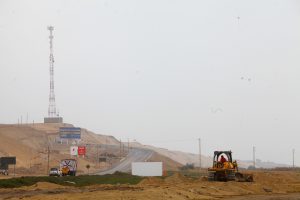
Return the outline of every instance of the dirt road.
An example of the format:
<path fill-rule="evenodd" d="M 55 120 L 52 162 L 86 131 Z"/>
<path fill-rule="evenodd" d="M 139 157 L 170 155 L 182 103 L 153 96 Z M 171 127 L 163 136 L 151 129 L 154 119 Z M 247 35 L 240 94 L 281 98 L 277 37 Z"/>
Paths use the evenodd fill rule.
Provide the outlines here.
<path fill-rule="evenodd" d="M 235 197 L 225 198 L 225 200 L 300 200 L 300 193 L 296 193 L 294 194 L 277 195 L 261 195 L 245 196 Z"/>

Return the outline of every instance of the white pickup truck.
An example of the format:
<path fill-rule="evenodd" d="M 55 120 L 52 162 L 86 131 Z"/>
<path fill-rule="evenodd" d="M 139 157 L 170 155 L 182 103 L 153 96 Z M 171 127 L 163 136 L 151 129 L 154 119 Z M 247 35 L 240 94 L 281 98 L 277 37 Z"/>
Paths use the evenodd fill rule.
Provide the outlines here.
<path fill-rule="evenodd" d="M 57 177 L 62 176 L 62 173 L 60 169 L 56 168 L 51 168 L 49 174 L 49 176 L 59 176 Z"/>

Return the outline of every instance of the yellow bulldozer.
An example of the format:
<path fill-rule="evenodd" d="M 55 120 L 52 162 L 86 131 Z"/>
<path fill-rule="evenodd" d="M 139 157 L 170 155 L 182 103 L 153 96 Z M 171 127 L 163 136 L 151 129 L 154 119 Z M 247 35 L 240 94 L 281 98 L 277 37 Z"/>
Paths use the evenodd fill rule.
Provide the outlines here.
<path fill-rule="evenodd" d="M 237 162 L 232 160 L 232 152 L 230 151 L 215 151 L 214 153 L 213 162 L 213 166 L 210 168 L 208 168 L 208 180 L 211 181 L 230 181 L 249 182 L 253 182 L 253 174 L 247 174 L 239 172 Z"/>

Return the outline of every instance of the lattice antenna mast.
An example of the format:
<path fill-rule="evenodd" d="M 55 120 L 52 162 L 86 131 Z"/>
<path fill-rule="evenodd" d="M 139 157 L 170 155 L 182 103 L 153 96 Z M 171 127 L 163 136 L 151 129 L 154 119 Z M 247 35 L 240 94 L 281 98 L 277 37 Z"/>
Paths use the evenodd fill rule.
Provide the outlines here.
<path fill-rule="evenodd" d="M 48 26 L 48 30 L 50 31 L 49 40 L 50 38 L 50 55 L 49 59 L 50 75 L 50 85 L 49 102 L 48 113 L 48 117 L 55 117 L 57 116 L 56 111 L 55 99 L 54 86 L 54 64 L 53 47 L 53 33 L 54 27 L 52 26 Z"/>

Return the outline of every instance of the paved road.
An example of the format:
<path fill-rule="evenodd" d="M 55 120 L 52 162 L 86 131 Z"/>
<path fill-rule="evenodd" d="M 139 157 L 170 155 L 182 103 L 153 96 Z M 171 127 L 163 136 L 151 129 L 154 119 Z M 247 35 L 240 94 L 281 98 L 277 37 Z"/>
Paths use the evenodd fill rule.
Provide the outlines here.
<path fill-rule="evenodd" d="M 130 172 L 131 170 L 131 163 L 134 162 L 142 162 L 146 161 L 151 158 L 152 154 L 153 156 L 153 151 L 145 149 L 144 149 L 135 148 L 131 149 L 128 155 L 117 165 L 108 170 L 97 173 L 95 174 L 101 175 L 108 174 L 112 174 L 116 172 L 116 171 L 125 172 Z"/>

